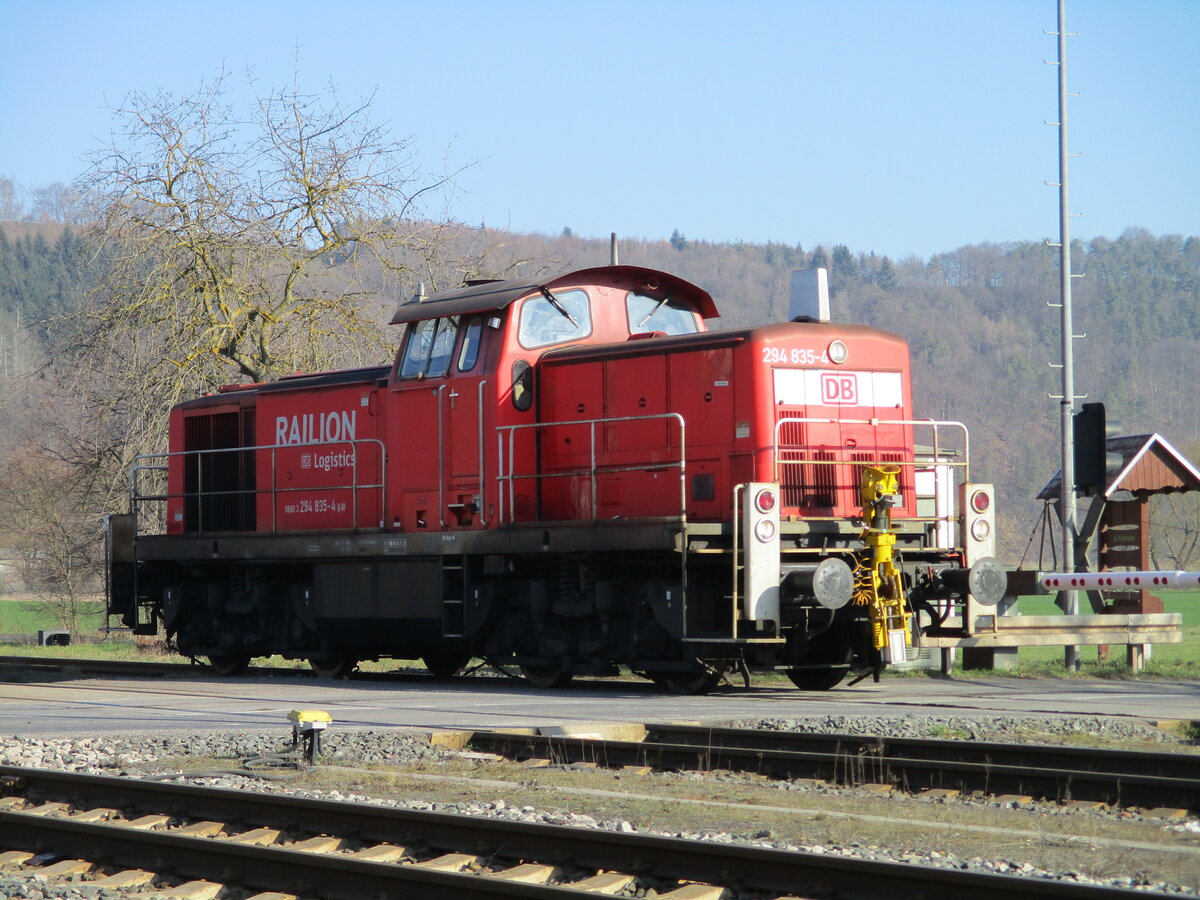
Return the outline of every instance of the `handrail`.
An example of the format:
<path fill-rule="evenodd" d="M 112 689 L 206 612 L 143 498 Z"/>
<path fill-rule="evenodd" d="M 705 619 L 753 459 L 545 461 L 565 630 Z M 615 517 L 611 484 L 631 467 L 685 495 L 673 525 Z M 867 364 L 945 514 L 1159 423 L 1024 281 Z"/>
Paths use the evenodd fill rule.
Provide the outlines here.
<path fill-rule="evenodd" d="M 437 411 L 438 469 L 438 514 L 440 527 L 444 532 L 448 526 L 445 518 L 445 481 L 444 472 L 445 454 L 443 396 L 447 386 L 443 384 L 433 389 Z"/>
<path fill-rule="evenodd" d="M 673 413 L 529 423 L 497 427 L 498 447 L 498 469 L 496 478 L 498 489 L 498 507 L 501 525 L 505 520 L 505 494 L 507 486 L 508 522 L 515 522 L 515 481 L 575 477 L 588 474 L 592 520 L 597 521 L 597 474 L 643 470 L 647 468 L 667 468 L 678 467 L 680 471 L 680 504 L 679 521 L 686 527 L 686 422 L 681 413 Z M 596 426 L 623 422 L 644 421 L 658 419 L 674 420 L 679 426 L 678 460 L 655 461 L 636 464 L 599 466 L 597 461 Z M 530 474 L 516 474 L 515 436 L 517 431 L 544 429 L 562 426 L 588 426 L 590 467 L 560 472 L 537 472 Z M 505 432 L 507 432 L 507 461 L 506 459 Z"/>
<path fill-rule="evenodd" d="M 786 424 L 827 424 L 924 426 L 933 428 L 933 457 L 935 461 L 941 454 L 938 435 L 938 427 L 954 427 L 962 430 L 963 436 L 963 462 L 947 461 L 939 464 L 964 468 L 964 480 L 969 481 L 969 433 L 965 424 L 957 421 L 926 419 L 848 419 L 817 417 L 786 417 L 778 420 L 775 424 L 773 444 L 774 450 L 775 480 L 779 481 L 779 464 L 813 463 L 844 464 L 844 461 L 814 460 L 801 459 L 781 461 L 779 457 L 780 451 L 780 435 L 781 427 Z M 889 464 L 913 466 L 924 465 L 915 461 L 911 463 L 889 461 Z"/>
<path fill-rule="evenodd" d="M 257 496 L 268 494 L 273 498 L 272 507 L 271 534 L 278 534 L 278 503 L 274 501 L 279 495 L 317 490 L 338 491 L 350 491 L 352 528 L 358 529 L 358 507 L 359 491 L 378 490 L 381 516 L 386 510 L 386 480 L 387 453 L 385 443 L 379 438 L 362 438 L 217 448 L 208 448 L 139 455 L 134 458 L 129 477 L 130 483 L 131 510 L 135 513 L 135 532 L 138 527 L 137 509 L 140 502 L 165 502 L 173 497 L 198 499 L 227 496 Z M 247 453 L 271 450 L 271 483 L 269 488 L 205 491 L 203 484 L 203 466 L 196 466 L 197 484 L 196 490 L 191 492 L 185 490 L 177 494 L 140 494 L 139 489 L 139 475 L 144 472 L 168 472 L 171 458 L 184 458 L 226 453 Z M 351 445 L 351 484 L 314 485 L 299 487 L 281 487 L 276 483 L 278 450 L 291 450 L 309 447 Z M 358 483 L 359 445 L 376 444 L 379 452 L 381 480 L 377 483 Z M 197 508 L 197 532 L 204 533 L 203 502 Z M 151 460 L 168 461 L 163 463 L 147 464 Z"/>
<path fill-rule="evenodd" d="M 789 424 L 817 424 L 890 425 L 932 428 L 932 454 L 925 458 L 915 458 L 911 460 L 879 460 L 889 465 L 935 473 L 939 467 L 962 470 L 964 483 L 970 481 L 970 468 L 969 433 L 965 424 L 957 421 L 926 419 L 843 419 L 820 417 L 785 417 L 776 421 L 773 442 L 773 461 L 775 480 L 782 482 L 781 467 L 802 465 L 827 466 L 862 465 L 866 461 L 838 459 L 816 459 L 805 456 L 783 459 L 783 455 L 791 453 L 814 452 L 813 444 L 780 446 L 782 427 Z M 933 499 L 935 506 L 934 515 L 914 515 L 905 517 L 905 522 L 945 525 L 953 526 L 958 520 L 953 495 L 947 498 L 943 507 L 951 512 L 938 515 L 938 509 L 942 507 L 942 482 L 935 474 Z M 962 432 L 962 460 L 944 459 L 945 452 L 954 450 L 950 445 L 943 447 L 940 429 L 956 428 Z M 905 450 L 912 446 L 905 441 Z"/>
<path fill-rule="evenodd" d="M 485 487 L 486 483 L 485 474 L 484 429 L 485 402 L 484 389 L 487 383 L 486 379 L 481 379 L 477 387 L 477 432 L 478 474 L 480 490 L 479 507 L 478 513 L 480 526 L 487 527 L 486 508 L 487 510 Z"/>
<path fill-rule="evenodd" d="M 746 486 L 743 482 L 733 486 L 732 495 L 732 537 L 731 550 L 732 576 L 731 580 L 732 590 L 732 615 L 734 620 L 733 629 L 736 634 L 736 621 L 739 611 L 739 594 L 738 589 L 740 569 L 739 562 L 740 538 L 740 525 L 741 517 L 740 500 Z"/>

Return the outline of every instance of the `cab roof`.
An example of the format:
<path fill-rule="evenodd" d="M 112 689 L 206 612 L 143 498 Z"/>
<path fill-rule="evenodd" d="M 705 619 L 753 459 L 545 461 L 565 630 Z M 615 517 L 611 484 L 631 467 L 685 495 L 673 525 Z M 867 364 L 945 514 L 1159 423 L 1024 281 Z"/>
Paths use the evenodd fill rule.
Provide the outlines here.
<path fill-rule="evenodd" d="M 553 291 L 557 288 L 593 285 L 636 291 L 658 299 L 665 296 L 691 301 L 704 319 L 719 317 L 714 300 L 708 292 L 674 275 L 643 267 L 619 265 L 588 268 L 554 275 L 540 275 L 519 279 L 478 283 L 438 293 L 400 305 L 389 324 L 397 324 L 445 316 L 458 316 L 504 309 L 518 299 L 544 289 Z"/>

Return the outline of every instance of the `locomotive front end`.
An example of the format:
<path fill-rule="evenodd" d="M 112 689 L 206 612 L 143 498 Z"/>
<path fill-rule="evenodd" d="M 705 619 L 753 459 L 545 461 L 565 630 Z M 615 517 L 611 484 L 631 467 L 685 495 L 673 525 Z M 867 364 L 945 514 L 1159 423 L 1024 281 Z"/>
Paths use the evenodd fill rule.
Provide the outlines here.
<path fill-rule="evenodd" d="M 735 593 L 741 586 L 739 637 L 775 635 L 776 646 L 749 647 L 751 657 L 785 670 L 800 687 L 825 688 L 837 683 L 852 669 L 878 674 L 884 665 L 904 662 L 919 644 L 921 628 L 936 625 L 968 601 L 994 606 L 1005 590 L 1005 573 L 994 557 L 994 517 L 991 486 L 970 482 L 968 436 L 962 424 L 913 418 L 908 348 L 902 338 L 870 328 L 814 322 L 797 322 L 755 329 L 742 353 L 741 371 L 751 385 L 756 407 L 740 428 L 759 436 L 754 453 L 753 480 L 735 488 L 733 521 L 742 534 L 733 549 L 745 572 L 735 574 Z"/>

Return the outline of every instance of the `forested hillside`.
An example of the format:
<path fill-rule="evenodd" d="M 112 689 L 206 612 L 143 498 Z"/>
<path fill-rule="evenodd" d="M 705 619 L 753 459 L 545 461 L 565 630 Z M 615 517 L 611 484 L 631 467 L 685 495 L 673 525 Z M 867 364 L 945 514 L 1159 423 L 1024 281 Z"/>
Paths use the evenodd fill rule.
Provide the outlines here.
<path fill-rule="evenodd" d="M 839 245 L 817 248 L 694 241 L 677 232 L 668 240 L 621 240 L 619 261 L 672 271 L 709 289 L 724 313 L 714 327 L 737 327 L 786 318 L 791 270 L 821 265 L 830 267 L 834 321 L 863 323 L 900 333 L 912 347 L 917 415 L 965 422 L 971 431 L 977 479 L 995 481 L 999 489 L 1004 556 L 1015 563 L 1041 510 L 1032 498 L 1058 468 L 1058 402 L 1047 395 L 1058 393 L 1058 315 L 1057 251 L 1039 242 L 970 245 L 925 259 L 894 260 Z M 1200 458 L 1200 453 L 1200 326 L 1200 237 L 1158 236 L 1132 228 L 1117 238 L 1077 243 L 1074 249 L 1076 331 L 1077 391 L 1105 403 L 1125 433 L 1158 431 L 1185 453 Z M 0 336 L 7 396 L 19 368 L 27 371 L 52 351 L 55 317 L 74 308 L 92 282 L 82 242 L 74 231 L 60 227 L 7 226 L 0 229 Z M 470 260 L 467 276 L 516 275 L 607 263 L 610 242 L 574 236 L 567 227 L 560 236 L 520 235 L 485 228 L 447 230 L 445 240 L 459 244 L 446 255 Z M 380 305 L 389 309 L 429 276 L 414 267 L 399 280 L 377 281 Z"/>
<path fill-rule="evenodd" d="M 34 329 L 42 340 L 46 337 L 46 322 L 73 309 L 89 286 L 87 275 L 87 249 L 78 231 L 58 225 L 35 225 L 8 223 L 0 227 L 0 317 L 6 337 L 11 338 L 17 321 Z"/>

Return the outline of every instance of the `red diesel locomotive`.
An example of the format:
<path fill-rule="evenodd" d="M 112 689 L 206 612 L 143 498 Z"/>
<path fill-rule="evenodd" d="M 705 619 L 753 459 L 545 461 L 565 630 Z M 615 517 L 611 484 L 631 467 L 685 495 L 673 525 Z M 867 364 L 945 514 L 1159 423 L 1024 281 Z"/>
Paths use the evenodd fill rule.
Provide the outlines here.
<path fill-rule="evenodd" d="M 908 348 L 901 338 L 875 329 L 810 320 L 710 333 L 705 322 L 719 315 L 709 293 L 675 276 L 643 268 L 615 265 L 544 277 L 477 283 L 400 305 L 392 321 L 403 331 L 393 366 L 287 377 L 273 383 L 230 386 L 172 409 L 169 453 L 139 459 L 132 475 L 131 512 L 108 519 L 108 610 L 139 634 L 164 632 L 177 651 L 234 674 L 260 655 L 307 659 L 320 674 L 341 675 L 366 658 L 422 659 L 433 675 L 450 676 L 474 658 L 517 667 L 536 686 L 556 686 L 579 674 L 613 674 L 621 664 L 674 691 L 708 691 L 727 673 L 763 666 L 785 671 L 801 688 L 830 688 L 851 671 L 875 672 L 903 658 L 919 640 L 920 622 L 938 622 L 971 599 L 990 605 L 1003 593 L 1004 572 L 994 560 L 990 485 L 971 485 L 963 426 L 912 419 Z"/>

